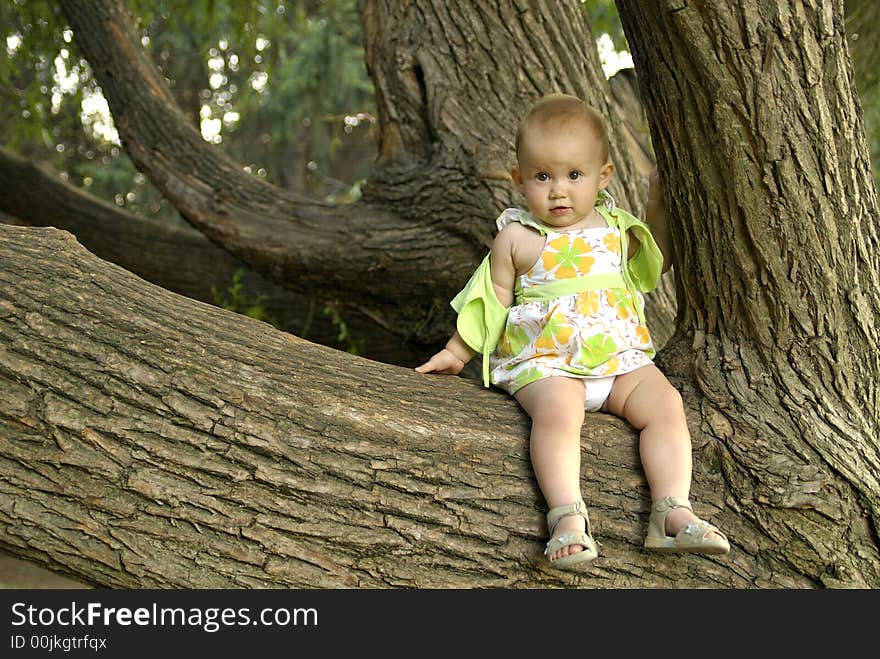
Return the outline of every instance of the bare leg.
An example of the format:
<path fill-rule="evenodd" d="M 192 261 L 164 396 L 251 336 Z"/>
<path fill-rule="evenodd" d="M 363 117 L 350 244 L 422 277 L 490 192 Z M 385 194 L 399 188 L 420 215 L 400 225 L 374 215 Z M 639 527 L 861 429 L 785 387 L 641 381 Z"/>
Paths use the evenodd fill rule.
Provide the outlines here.
<path fill-rule="evenodd" d="M 572 503 L 581 499 L 580 480 L 580 436 L 584 415 L 584 385 L 579 379 L 560 377 L 550 377 L 528 384 L 516 393 L 515 397 L 531 418 L 530 456 L 533 468 L 540 488 L 549 508 Z M 585 531 L 585 520 L 577 514 L 561 518 L 553 532 L 554 537 L 569 531 Z M 582 551 L 582 545 L 573 545 L 560 549 L 552 555 L 553 560 Z"/>
<path fill-rule="evenodd" d="M 688 498 L 692 473 L 692 457 L 690 436 L 680 394 L 655 365 L 648 365 L 616 378 L 610 395 L 603 409 L 625 419 L 640 431 L 640 457 L 650 489 L 652 502 L 668 496 Z M 674 508 L 666 519 L 666 533 L 673 536 L 687 524 L 696 520 L 696 514 L 685 508 Z"/>

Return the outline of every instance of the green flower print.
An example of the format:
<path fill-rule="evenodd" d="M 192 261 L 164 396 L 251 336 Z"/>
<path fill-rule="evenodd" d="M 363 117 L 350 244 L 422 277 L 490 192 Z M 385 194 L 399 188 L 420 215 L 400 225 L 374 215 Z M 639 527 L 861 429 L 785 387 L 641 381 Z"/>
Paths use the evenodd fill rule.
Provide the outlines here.
<path fill-rule="evenodd" d="M 596 260 L 593 256 L 588 256 L 592 249 L 582 238 L 574 238 L 571 242 L 566 234 L 547 242 L 547 247 L 541 257 L 545 269 L 549 271 L 555 270 L 555 278 L 562 279 L 588 274 Z"/>
<path fill-rule="evenodd" d="M 542 377 L 542 373 L 538 368 L 530 367 L 519 372 L 514 378 L 517 390 L 518 389 L 539 379 Z"/>
<path fill-rule="evenodd" d="M 597 334 L 587 339 L 581 346 L 579 357 L 579 361 L 587 368 L 594 368 L 604 363 L 617 353 L 619 349 L 617 344 L 608 335 L 602 334 Z"/>
<path fill-rule="evenodd" d="M 573 326 L 566 321 L 565 317 L 561 314 L 554 312 L 550 316 L 546 321 L 545 326 L 535 343 L 535 348 L 543 352 L 556 350 L 560 347 L 566 345 L 570 340 L 575 330 Z"/>
<path fill-rule="evenodd" d="M 528 334 L 522 327 L 512 324 L 508 324 L 499 341 L 498 347 L 499 353 L 512 356 L 518 354 L 528 345 L 530 338 Z"/>

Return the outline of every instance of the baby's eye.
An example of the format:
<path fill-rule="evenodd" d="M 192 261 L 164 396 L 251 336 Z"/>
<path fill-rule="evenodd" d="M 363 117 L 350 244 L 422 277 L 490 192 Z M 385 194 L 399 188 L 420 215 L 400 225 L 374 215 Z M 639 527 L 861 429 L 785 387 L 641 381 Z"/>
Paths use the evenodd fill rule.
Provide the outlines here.
<path fill-rule="evenodd" d="M 540 182 L 545 182 L 549 180 L 550 178 L 548 173 L 544 172 L 539 172 L 535 175 L 535 179 Z"/>
<path fill-rule="evenodd" d="M 576 180 L 580 179 L 583 175 L 581 171 L 574 170 L 570 172 L 568 176 L 570 180 Z"/>

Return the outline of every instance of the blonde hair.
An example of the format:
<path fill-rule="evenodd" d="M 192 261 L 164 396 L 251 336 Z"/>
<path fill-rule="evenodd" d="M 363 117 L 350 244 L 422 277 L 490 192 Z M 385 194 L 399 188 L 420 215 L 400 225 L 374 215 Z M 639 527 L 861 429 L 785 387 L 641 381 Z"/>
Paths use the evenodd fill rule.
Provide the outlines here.
<path fill-rule="evenodd" d="M 568 123 L 581 122 L 585 123 L 592 132 L 601 145 L 600 156 L 603 163 L 609 161 L 610 151 L 610 146 L 603 117 L 593 108 L 575 96 L 558 93 L 554 93 L 543 96 L 531 107 L 522 120 L 517 131 L 515 143 L 517 159 L 519 158 L 520 146 L 526 132 L 533 127 L 561 127 Z"/>

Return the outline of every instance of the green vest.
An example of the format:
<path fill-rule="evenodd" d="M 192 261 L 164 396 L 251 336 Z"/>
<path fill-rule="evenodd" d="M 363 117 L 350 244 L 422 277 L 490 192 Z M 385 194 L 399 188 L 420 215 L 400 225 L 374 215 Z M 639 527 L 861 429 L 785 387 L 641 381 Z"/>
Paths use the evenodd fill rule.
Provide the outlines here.
<path fill-rule="evenodd" d="M 622 209 L 609 210 L 600 203 L 596 208 L 608 225 L 619 229 L 623 266 L 620 273 L 589 275 L 554 281 L 544 285 L 532 287 L 524 291 L 520 290 L 518 280 L 515 293 L 516 303 L 553 299 L 592 289 L 624 288 L 630 291 L 648 292 L 656 288 L 660 280 L 663 258 L 647 224 Z M 509 307 L 502 305 L 494 291 L 490 269 L 491 251 L 483 260 L 465 286 L 451 301 L 451 305 L 458 314 L 457 329 L 462 339 L 469 347 L 482 355 L 483 386 L 489 387 L 489 358 L 505 329 Z M 545 235 L 554 229 L 543 225 L 534 218 L 524 214 L 516 219 Z M 630 229 L 637 236 L 640 244 L 634 256 L 627 260 L 627 233 Z M 643 306 L 637 304 L 636 309 L 640 324 L 645 322 Z"/>

